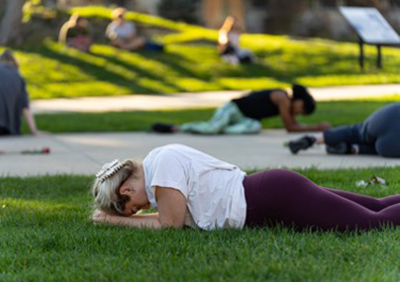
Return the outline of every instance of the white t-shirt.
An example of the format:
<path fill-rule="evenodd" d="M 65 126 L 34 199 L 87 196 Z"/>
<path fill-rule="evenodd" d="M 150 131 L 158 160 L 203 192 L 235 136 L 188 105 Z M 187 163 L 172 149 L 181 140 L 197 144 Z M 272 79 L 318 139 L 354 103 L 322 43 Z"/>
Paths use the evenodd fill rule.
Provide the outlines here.
<path fill-rule="evenodd" d="M 108 26 L 106 30 L 106 36 L 111 39 L 123 39 L 128 37 L 132 35 L 136 35 L 136 29 L 135 25 L 132 22 L 126 21 L 123 23 L 125 24 L 119 25 L 113 22 L 111 22 Z"/>
<path fill-rule="evenodd" d="M 247 205 L 245 199 L 243 183 L 245 173 L 236 166 L 219 160 L 209 155 L 184 145 L 178 144 L 171 144 L 154 149 L 147 155 L 143 162 L 146 190 L 151 206 L 157 208 L 157 203 L 155 197 L 155 186 L 173 188 L 179 190 L 186 197 L 187 211 L 190 213 L 188 217 L 192 219 L 192 223 L 185 221 L 185 224 L 190 226 L 194 223 L 195 227 L 208 230 L 219 228 L 242 228 L 245 222 Z"/>

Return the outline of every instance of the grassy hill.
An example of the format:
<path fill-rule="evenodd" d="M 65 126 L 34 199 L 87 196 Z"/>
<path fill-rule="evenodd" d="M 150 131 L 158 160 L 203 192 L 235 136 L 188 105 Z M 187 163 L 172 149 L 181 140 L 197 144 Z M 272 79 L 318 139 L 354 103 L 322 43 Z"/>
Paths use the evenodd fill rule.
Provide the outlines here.
<path fill-rule="evenodd" d="M 152 39 L 166 43 L 166 52 L 162 53 L 121 51 L 104 44 L 95 44 L 89 55 L 60 45 L 50 38 L 46 40 L 39 46 L 26 46 L 15 51 L 22 66 L 21 71 L 27 80 L 31 98 L 35 99 L 44 98 L 92 96 L 107 96 L 137 94 L 165 94 L 179 92 L 190 92 L 233 89 L 260 89 L 270 87 L 284 87 L 295 82 L 315 87 L 335 85 L 346 85 L 392 83 L 400 83 L 400 49 L 383 47 L 384 70 L 380 70 L 375 67 L 376 51 L 374 46 L 368 46 L 365 50 L 367 58 L 365 71 L 360 70 L 357 63 L 358 55 L 358 45 L 354 43 L 347 43 L 318 39 L 304 39 L 256 34 L 243 34 L 241 43 L 243 47 L 249 48 L 258 56 L 258 64 L 235 66 L 222 62 L 216 52 L 217 31 L 182 23 L 175 22 L 158 17 L 129 12 L 127 18 L 134 21 L 140 26 L 160 31 Z M 110 17 L 110 10 L 100 7 L 86 7 L 73 10 L 88 18 L 92 24 L 100 20 L 108 21 Z"/>

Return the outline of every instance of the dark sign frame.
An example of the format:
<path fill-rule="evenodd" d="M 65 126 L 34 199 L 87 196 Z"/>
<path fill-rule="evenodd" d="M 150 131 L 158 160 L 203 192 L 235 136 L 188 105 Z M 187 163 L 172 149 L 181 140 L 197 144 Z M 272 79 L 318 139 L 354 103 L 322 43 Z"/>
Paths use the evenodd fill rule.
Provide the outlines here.
<path fill-rule="evenodd" d="M 382 53 L 381 46 L 400 46 L 400 37 L 380 13 L 376 8 L 366 7 L 339 7 L 340 12 L 353 28 L 357 34 L 359 39 L 360 56 L 359 57 L 359 64 L 362 70 L 364 67 L 364 44 L 375 45 L 377 48 L 377 67 L 382 69 Z"/>

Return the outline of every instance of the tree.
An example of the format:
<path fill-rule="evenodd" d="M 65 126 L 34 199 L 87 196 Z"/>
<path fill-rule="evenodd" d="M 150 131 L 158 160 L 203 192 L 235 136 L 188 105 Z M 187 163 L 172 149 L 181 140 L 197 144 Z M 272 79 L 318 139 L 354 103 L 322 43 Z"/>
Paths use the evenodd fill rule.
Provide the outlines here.
<path fill-rule="evenodd" d="M 4 45 L 19 41 L 20 37 L 21 22 L 23 14 L 23 6 L 26 0 L 0 0 L 0 45 Z"/>

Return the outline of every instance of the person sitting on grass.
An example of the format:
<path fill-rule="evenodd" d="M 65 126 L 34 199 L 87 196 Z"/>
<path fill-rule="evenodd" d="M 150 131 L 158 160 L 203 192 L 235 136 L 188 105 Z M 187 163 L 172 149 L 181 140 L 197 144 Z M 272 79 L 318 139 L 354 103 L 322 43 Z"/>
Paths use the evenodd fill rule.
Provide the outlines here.
<path fill-rule="evenodd" d="M 26 120 L 31 133 L 35 135 L 39 133 L 37 129 L 34 117 L 29 107 L 29 100 L 27 91 L 25 81 L 19 72 L 19 65 L 13 54 L 10 50 L 5 50 L 0 56 L 0 136 L 9 135 L 20 135 L 21 119 L 21 115 L 23 114 Z"/>
<path fill-rule="evenodd" d="M 137 35 L 136 27 L 133 23 L 125 19 L 126 9 L 121 7 L 116 9 L 112 13 L 112 21 L 107 27 L 106 32 L 106 36 L 110 39 L 111 43 L 114 47 L 122 49 L 131 51 L 135 51 L 140 49 L 144 49 L 150 51 L 164 51 L 164 45 L 147 40 L 143 37 Z"/>
<path fill-rule="evenodd" d="M 171 144 L 153 149 L 145 158 L 142 163 L 129 160 L 106 163 L 96 176 L 92 189 L 96 209 L 93 213 L 92 220 L 96 223 L 103 223 L 133 227 L 158 229 L 168 227 L 181 228 L 185 226 L 207 230 L 230 228 L 259 227 L 281 225 L 299 230 L 325 230 L 348 231 L 377 229 L 387 225 L 400 225 L 400 194 L 379 199 L 349 192 L 320 187 L 302 175 L 293 171 L 281 169 L 272 169 L 247 175 L 235 165 L 224 162 L 197 150 L 180 144 Z M 142 210 L 147 210 L 151 208 L 156 209 L 157 213 L 137 214 Z"/>
<path fill-rule="evenodd" d="M 225 20 L 222 26 L 219 31 L 218 44 L 218 50 L 220 55 L 224 61 L 231 63 L 235 65 L 242 63 L 256 63 L 256 58 L 252 52 L 248 49 L 240 48 L 240 36 L 242 32 L 242 28 L 238 21 L 234 17 L 230 16 L 225 19 Z"/>
<path fill-rule="evenodd" d="M 90 34 L 87 20 L 80 16 L 80 15 L 76 13 L 72 14 L 68 22 L 63 25 L 60 31 L 59 38 L 59 43 L 65 44 L 69 47 L 75 48 L 83 52 L 89 52 L 92 41 Z"/>
<path fill-rule="evenodd" d="M 323 122 L 317 125 L 303 125 L 298 123 L 295 117 L 300 114 L 309 115 L 315 111 L 316 106 L 316 102 L 306 88 L 300 85 L 293 85 L 292 90 L 292 97 L 290 97 L 286 91 L 281 89 L 269 89 L 261 91 L 253 92 L 246 96 L 232 100 L 218 108 L 211 119 L 206 122 L 201 122 L 187 123 L 179 126 L 157 123 L 152 126 L 152 131 L 160 133 L 166 133 L 183 132 L 201 134 L 248 134 L 259 133 L 262 128 L 261 120 L 268 117 L 280 116 L 287 131 L 292 132 L 321 131 L 330 128 L 329 123 Z"/>
<path fill-rule="evenodd" d="M 289 148 L 292 153 L 296 154 L 301 150 L 305 150 L 311 147 L 315 144 L 326 144 L 326 150 L 328 154 L 366 154 L 379 155 L 385 157 L 400 158 L 400 103 L 393 103 L 385 106 L 379 109 L 369 116 L 364 122 L 349 126 L 342 126 L 327 130 L 316 136 L 308 135 L 289 142 Z"/>

